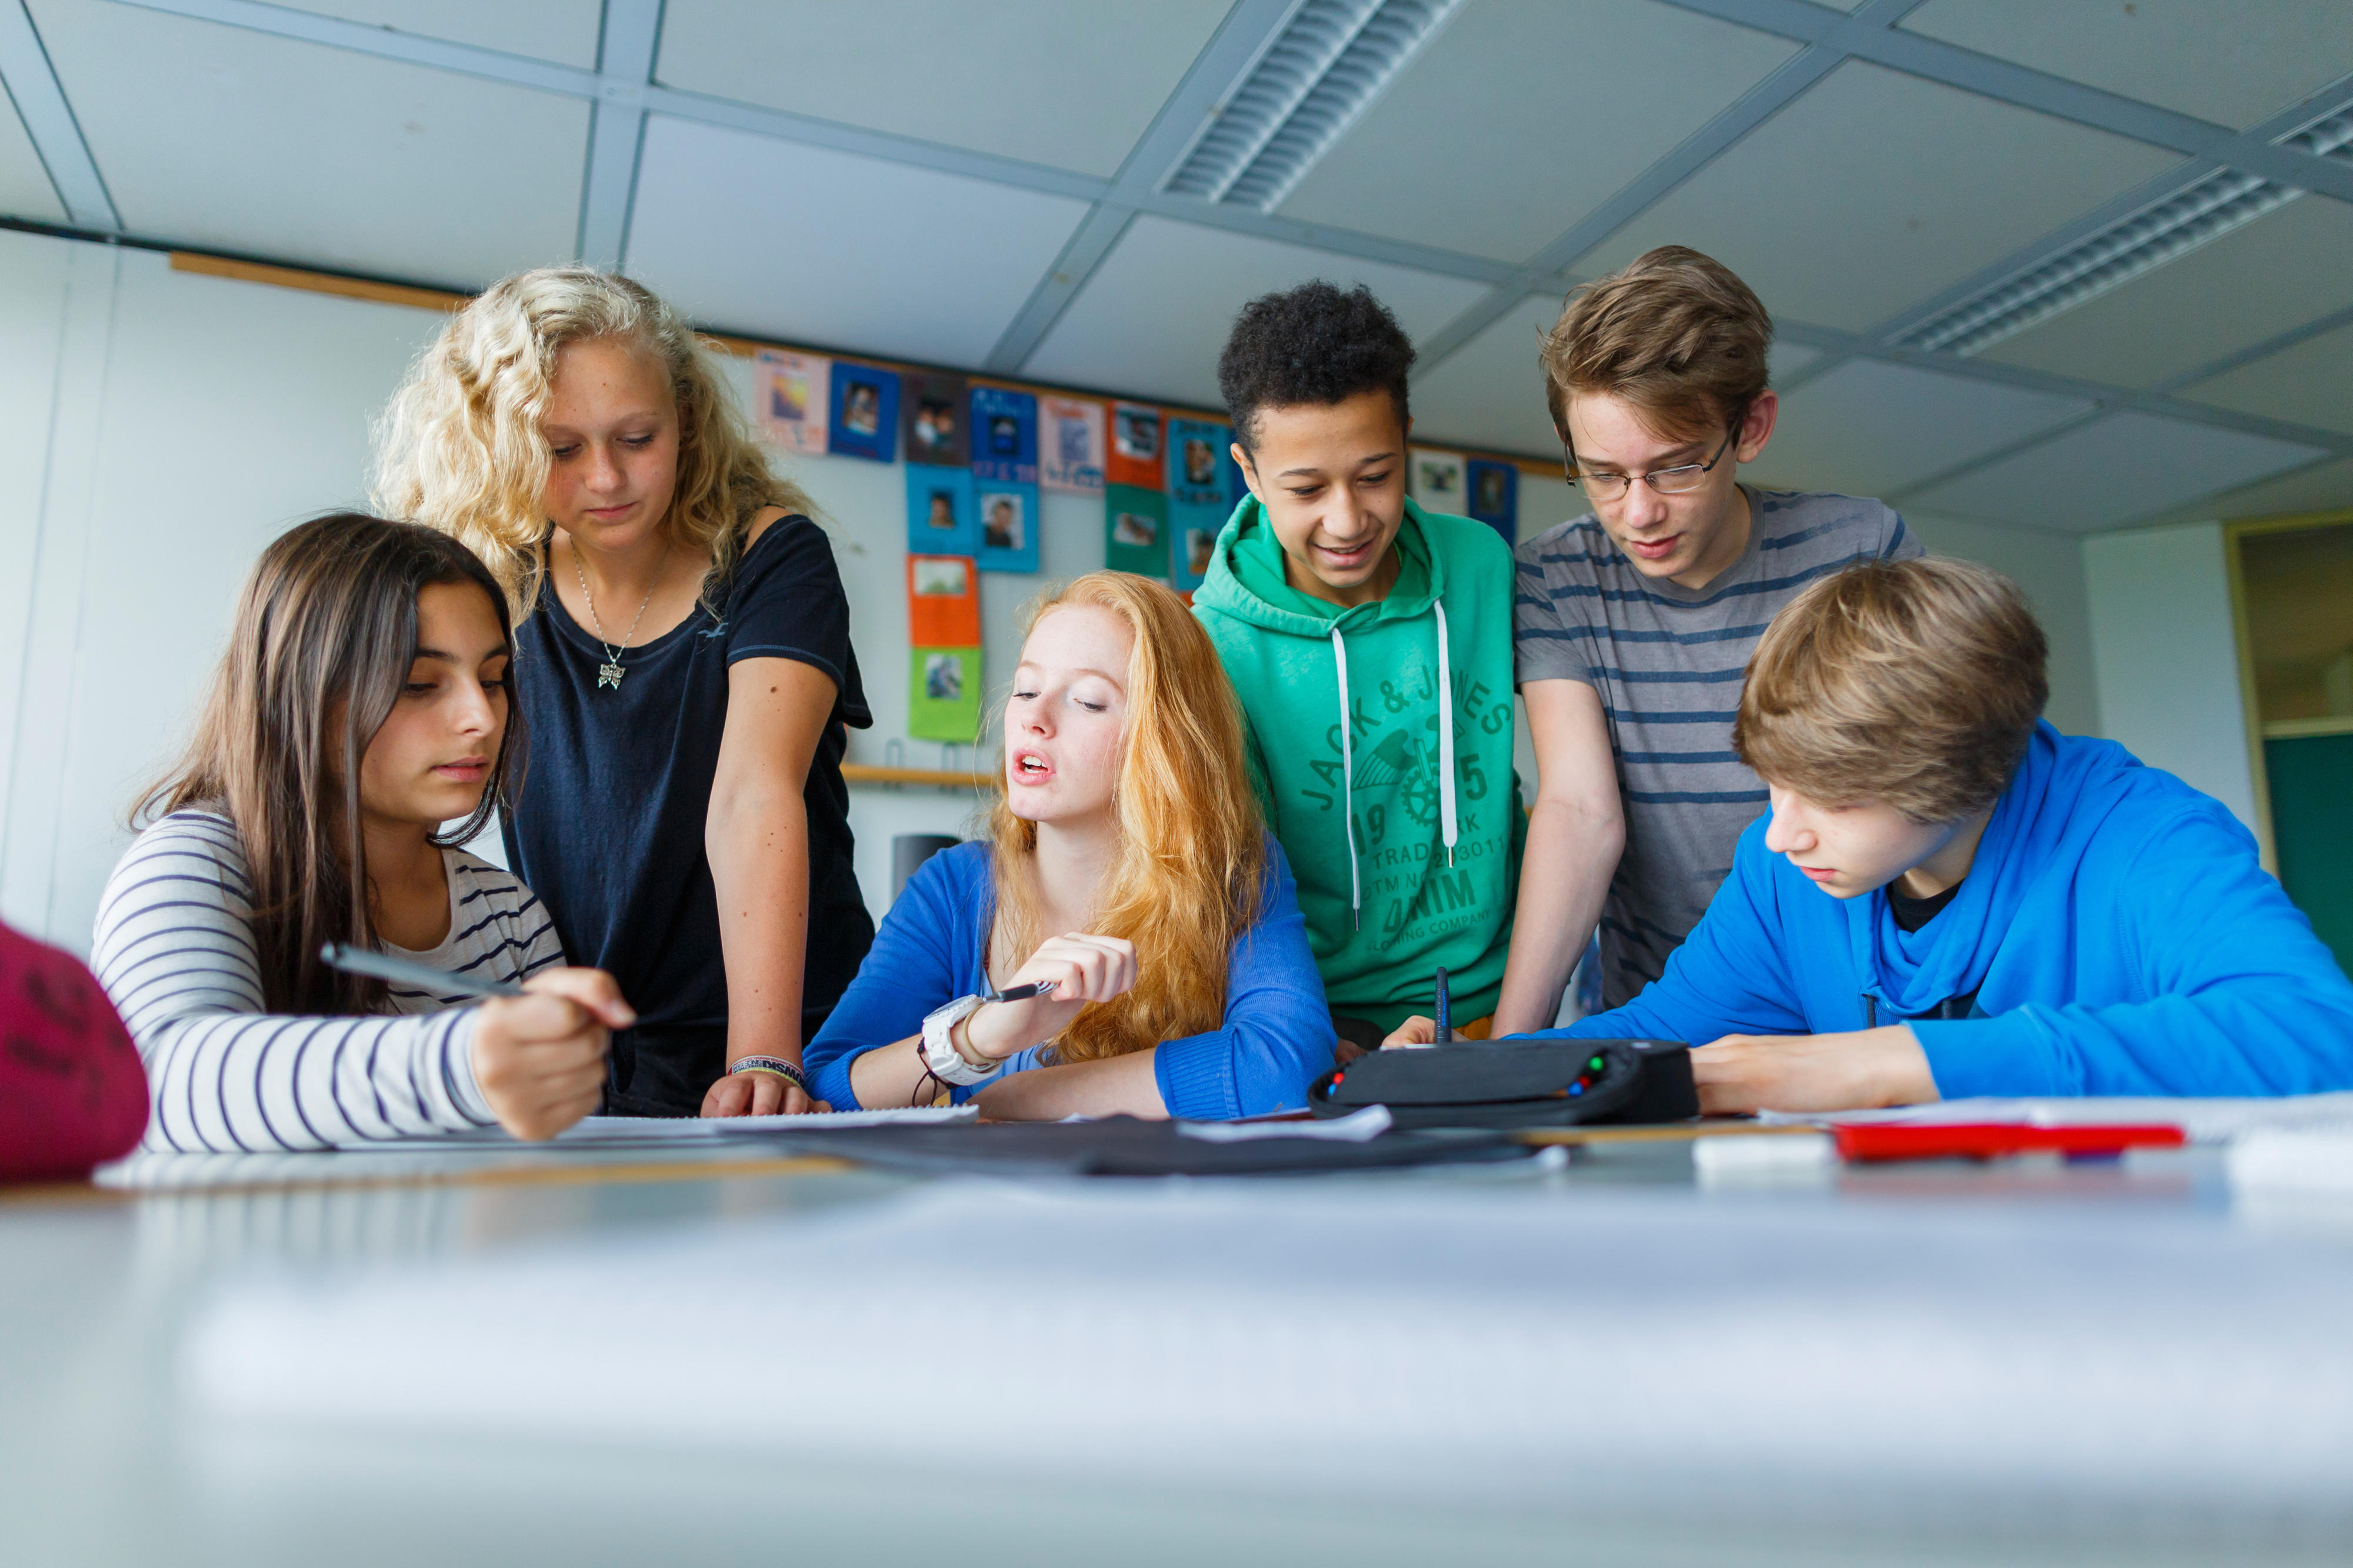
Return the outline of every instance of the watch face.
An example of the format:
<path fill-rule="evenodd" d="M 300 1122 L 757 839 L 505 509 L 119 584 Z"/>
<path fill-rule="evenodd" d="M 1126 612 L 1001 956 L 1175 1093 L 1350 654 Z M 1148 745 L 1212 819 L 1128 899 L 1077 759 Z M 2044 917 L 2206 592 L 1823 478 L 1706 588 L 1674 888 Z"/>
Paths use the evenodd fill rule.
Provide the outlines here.
<path fill-rule="evenodd" d="M 975 1012 L 984 1002 L 978 995 L 968 994 L 955 999 L 934 1011 L 925 1016 L 923 1023 L 927 1029 L 935 1024 L 950 1026 Z"/>

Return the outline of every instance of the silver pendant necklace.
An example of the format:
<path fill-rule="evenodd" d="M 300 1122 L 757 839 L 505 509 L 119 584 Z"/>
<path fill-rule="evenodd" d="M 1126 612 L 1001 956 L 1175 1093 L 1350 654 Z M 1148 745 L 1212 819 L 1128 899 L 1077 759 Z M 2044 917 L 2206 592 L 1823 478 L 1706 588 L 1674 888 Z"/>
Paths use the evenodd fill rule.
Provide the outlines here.
<path fill-rule="evenodd" d="M 575 571 L 597 639 L 606 655 L 606 661 L 599 668 L 597 683 L 598 689 L 609 687 L 617 690 L 626 670 L 619 661 L 645 613 L 653 593 L 658 587 L 661 566 L 666 563 L 669 547 L 668 542 L 657 565 L 654 581 L 618 647 L 607 643 L 594 605 L 593 595 L 585 574 L 577 547 L 574 550 Z"/>

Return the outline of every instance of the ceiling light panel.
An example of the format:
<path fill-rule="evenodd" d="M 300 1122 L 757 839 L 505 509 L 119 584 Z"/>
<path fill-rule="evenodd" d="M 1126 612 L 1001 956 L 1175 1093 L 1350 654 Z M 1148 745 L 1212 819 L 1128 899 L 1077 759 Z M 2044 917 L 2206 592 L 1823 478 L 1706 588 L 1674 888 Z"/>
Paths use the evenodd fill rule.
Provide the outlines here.
<path fill-rule="evenodd" d="M 1164 185 L 1173 193 L 1269 212 L 1280 203 L 1455 10 L 1461 0 L 1306 0 L 1239 83 Z"/>

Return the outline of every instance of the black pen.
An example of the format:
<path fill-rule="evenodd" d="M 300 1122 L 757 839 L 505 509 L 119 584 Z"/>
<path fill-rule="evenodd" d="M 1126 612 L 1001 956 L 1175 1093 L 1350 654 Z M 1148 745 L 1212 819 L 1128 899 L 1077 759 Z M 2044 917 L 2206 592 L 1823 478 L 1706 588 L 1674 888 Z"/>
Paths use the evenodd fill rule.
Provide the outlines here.
<path fill-rule="evenodd" d="M 522 986 L 509 983 L 487 981 L 465 974 L 440 970 L 410 961 L 341 943 L 328 943 L 322 950 L 321 958 L 328 966 L 345 972 L 438 994 L 456 993 L 479 998 L 524 994 Z"/>
<path fill-rule="evenodd" d="M 1434 978 L 1435 1044 L 1442 1046 L 1451 1044 L 1451 1008 L 1447 971 L 1443 968 L 1437 968 Z"/>

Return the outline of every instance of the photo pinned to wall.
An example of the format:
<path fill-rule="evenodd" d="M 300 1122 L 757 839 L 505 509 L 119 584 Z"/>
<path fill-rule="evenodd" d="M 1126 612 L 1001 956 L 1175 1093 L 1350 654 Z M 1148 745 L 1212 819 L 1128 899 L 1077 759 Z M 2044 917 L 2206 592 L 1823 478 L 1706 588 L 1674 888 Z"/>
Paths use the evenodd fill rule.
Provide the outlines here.
<path fill-rule="evenodd" d="M 1038 486 L 976 482 L 976 510 L 983 536 L 978 559 L 980 571 L 1034 574 L 1039 570 L 1038 527 L 1039 493 Z"/>
<path fill-rule="evenodd" d="M 1113 484 L 1105 491 L 1106 541 L 1105 567 L 1166 581 L 1170 575 L 1167 496 L 1155 489 Z"/>
<path fill-rule="evenodd" d="M 1415 447 L 1410 449 L 1409 474 L 1412 498 L 1426 510 L 1463 516 L 1467 503 L 1464 458 L 1461 454 Z"/>
<path fill-rule="evenodd" d="M 1105 486 L 1106 412 L 1103 405 L 1097 400 L 1047 396 L 1039 399 L 1039 482 L 1042 488 L 1073 493 L 1100 494 Z"/>
<path fill-rule="evenodd" d="M 917 647 L 911 648 L 908 731 L 910 737 L 974 745 L 979 731 L 983 686 L 983 649 L 976 644 L 954 647 Z"/>
<path fill-rule="evenodd" d="M 1517 545 L 1517 490 L 1519 473 L 1516 464 L 1473 458 L 1466 465 L 1467 515 L 1495 529 L 1507 544 Z"/>
<path fill-rule="evenodd" d="M 905 468 L 908 518 L 908 550 L 911 556 L 925 554 L 978 556 L 982 541 L 973 472 L 969 467 L 947 468 L 909 463 Z"/>
<path fill-rule="evenodd" d="M 1172 549 L 1172 586 L 1186 594 L 1198 587 L 1206 574 L 1214 542 L 1229 515 L 1224 457 L 1230 443 L 1230 427 L 1219 422 L 1172 417 L 1166 424 L 1166 479 L 1168 527 Z"/>
<path fill-rule="evenodd" d="M 909 462 L 938 466 L 968 467 L 971 461 L 966 418 L 968 390 L 965 377 L 946 374 L 910 372 L 901 377 L 901 404 L 904 453 Z"/>
<path fill-rule="evenodd" d="M 896 461 L 901 388 L 897 373 L 846 360 L 836 360 L 831 372 L 831 423 L 828 448 L 831 453 L 886 463 Z"/>
<path fill-rule="evenodd" d="M 1112 406 L 1110 447 L 1106 467 L 1107 483 L 1158 490 L 1166 482 L 1163 458 L 1163 417 L 1156 406 L 1116 401 Z"/>
<path fill-rule="evenodd" d="M 779 447 L 788 451 L 818 454 L 828 451 L 830 361 L 824 357 L 762 349 L 754 356 L 754 399 L 762 426 Z"/>
<path fill-rule="evenodd" d="M 982 484 L 1036 486 L 1038 482 L 1038 401 L 1034 395 L 989 387 L 976 387 L 970 394 L 971 470 Z"/>
<path fill-rule="evenodd" d="M 965 556 L 909 555 L 907 563 L 909 641 L 913 646 L 933 647 L 978 645 L 982 639 L 976 563 Z"/>

